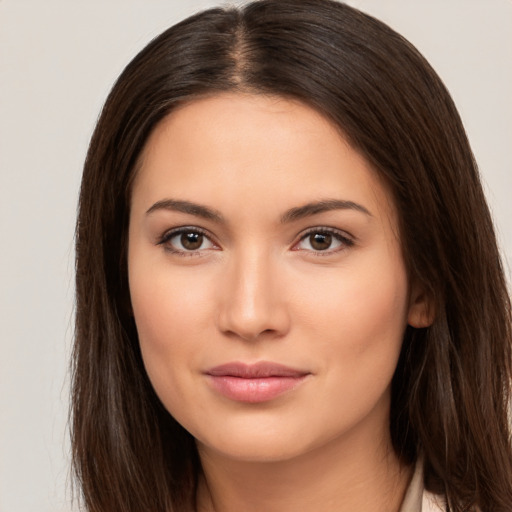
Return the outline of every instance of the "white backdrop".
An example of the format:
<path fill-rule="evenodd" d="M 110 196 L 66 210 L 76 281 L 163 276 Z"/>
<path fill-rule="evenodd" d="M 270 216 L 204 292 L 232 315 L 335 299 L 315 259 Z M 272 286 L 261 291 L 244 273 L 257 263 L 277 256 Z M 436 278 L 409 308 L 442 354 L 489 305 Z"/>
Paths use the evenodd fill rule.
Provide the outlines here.
<path fill-rule="evenodd" d="M 73 286 L 73 230 L 81 167 L 92 128 L 109 88 L 126 63 L 155 35 L 185 16 L 218 2 L 202 0 L 0 0 L 0 431 L 0 512 L 71 512 L 69 489 L 69 444 L 67 440 L 68 363 L 72 334 Z M 411 40 L 432 63 L 451 91 L 463 117 L 480 168 L 499 232 L 502 250 L 509 267 L 512 262 L 512 174 L 511 170 L 512 116 L 512 1 L 506 0 L 352 0 L 352 4 L 383 20 Z"/>

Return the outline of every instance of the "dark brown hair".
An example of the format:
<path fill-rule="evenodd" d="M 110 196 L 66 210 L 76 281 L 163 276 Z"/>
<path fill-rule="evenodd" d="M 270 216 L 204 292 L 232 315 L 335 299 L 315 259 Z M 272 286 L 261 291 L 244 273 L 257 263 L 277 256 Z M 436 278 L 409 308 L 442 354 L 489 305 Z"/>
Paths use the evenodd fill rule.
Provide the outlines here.
<path fill-rule="evenodd" d="M 154 127 L 180 103 L 221 91 L 239 91 L 296 98 L 318 110 L 339 126 L 352 144 L 390 184 L 399 215 L 401 243 L 410 279 L 421 284 L 434 301 L 435 321 L 430 328 L 406 330 L 400 360 L 393 379 L 390 429 L 395 451 L 408 464 L 423 456 L 427 489 L 444 494 L 452 511 L 466 511 L 477 505 L 483 511 L 512 511 L 512 458 L 508 412 L 512 370 L 511 307 L 490 216 L 480 183 L 477 168 L 456 108 L 442 82 L 415 48 L 386 25 L 344 4 L 328 0 L 262 0 L 239 8 L 213 9 L 197 14 L 168 29 L 143 49 L 125 69 L 109 95 L 92 138 L 83 173 L 76 236 L 76 336 L 73 361 L 72 436 L 74 468 L 87 509 L 92 512 L 164 512 L 193 510 L 196 483 L 200 467 L 193 438 L 169 415 L 156 396 L 143 367 L 135 326 L 130 310 L 126 255 L 130 189 L 139 155 Z"/>

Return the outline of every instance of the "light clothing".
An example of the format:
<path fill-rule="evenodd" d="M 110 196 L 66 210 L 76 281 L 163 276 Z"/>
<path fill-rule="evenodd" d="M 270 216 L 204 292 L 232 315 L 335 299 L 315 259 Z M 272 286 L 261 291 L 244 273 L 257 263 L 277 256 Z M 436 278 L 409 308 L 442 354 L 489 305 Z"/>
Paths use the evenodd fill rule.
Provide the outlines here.
<path fill-rule="evenodd" d="M 408 488 L 399 512 L 445 512 L 445 509 L 442 498 L 429 492 L 424 489 L 423 478 L 423 470 L 421 460 L 418 460 L 414 473 Z"/>

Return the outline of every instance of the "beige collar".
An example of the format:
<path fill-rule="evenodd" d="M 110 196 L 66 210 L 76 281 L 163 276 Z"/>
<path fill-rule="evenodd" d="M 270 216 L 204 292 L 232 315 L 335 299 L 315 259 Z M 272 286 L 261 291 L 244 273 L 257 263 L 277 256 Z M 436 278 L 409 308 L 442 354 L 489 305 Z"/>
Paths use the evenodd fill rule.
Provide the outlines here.
<path fill-rule="evenodd" d="M 400 509 L 400 512 L 442 512 L 446 510 L 443 504 L 442 498 L 429 492 L 424 489 L 423 476 L 423 467 L 422 460 L 418 459 L 413 476 L 405 494 L 404 500 Z"/>

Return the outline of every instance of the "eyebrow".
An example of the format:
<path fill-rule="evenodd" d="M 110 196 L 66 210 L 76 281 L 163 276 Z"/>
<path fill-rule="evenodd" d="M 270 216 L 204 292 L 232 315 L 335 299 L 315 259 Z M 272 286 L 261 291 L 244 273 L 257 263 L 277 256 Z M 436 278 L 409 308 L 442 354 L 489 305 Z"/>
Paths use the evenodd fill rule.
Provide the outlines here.
<path fill-rule="evenodd" d="M 281 223 L 287 223 L 299 220 L 306 217 L 325 212 L 335 210 L 354 210 L 365 214 L 372 217 L 370 211 L 360 204 L 351 201 L 334 199 L 327 199 L 319 201 L 308 203 L 302 206 L 293 208 L 284 213 L 281 219 Z"/>
<path fill-rule="evenodd" d="M 372 215 L 368 209 L 361 205 L 352 201 L 333 199 L 327 199 L 309 203 L 298 207 L 291 208 L 282 215 L 280 220 L 282 224 L 293 222 L 302 219 L 306 217 L 333 210 L 354 210 L 365 214 L 371 217 Z M 146 215 L 147 215 L 159 210 L 168 210 L 177 211 L 196 216 L 219 223 L 225 223 L 225 219 L 219 211 L 210 208 L 199 204 L 184 200 L 164 199 L 155 203 L 147 210 Z"/>
<path fill-rule="evenodd" d="M 224 219 L 221 213 L 216 210 L 210 208 L 193 202 L 181 200 L 165 199 L 155 203 L 147 210 L 146 215 L 147 215 L 159 210 L 168 210 L 177 211 L 188 214 L 204 218 L 205 219 L 214 221 L 218 223 L 225 223 Z"/>

